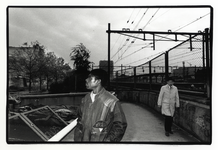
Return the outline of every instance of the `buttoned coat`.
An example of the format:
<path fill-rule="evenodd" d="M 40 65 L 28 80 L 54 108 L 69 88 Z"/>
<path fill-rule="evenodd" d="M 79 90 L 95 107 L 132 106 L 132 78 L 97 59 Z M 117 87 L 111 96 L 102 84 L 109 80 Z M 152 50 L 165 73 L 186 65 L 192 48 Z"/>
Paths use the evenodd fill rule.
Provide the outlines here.
<path fill-rule="evenodd" d="M 161 106 L 161 113 L 164 115 L 168 116 L 172 116 L 172 117 L 174 116 L 175 108 L 175 107 L 179 107 L 180 106 L 179 101 L 179 96 L 177 87 L 173 85 L 170 87 L 167 83 L 167 85 L 162 86 L 160 91 L 157 104 L 160 106 Z"/>

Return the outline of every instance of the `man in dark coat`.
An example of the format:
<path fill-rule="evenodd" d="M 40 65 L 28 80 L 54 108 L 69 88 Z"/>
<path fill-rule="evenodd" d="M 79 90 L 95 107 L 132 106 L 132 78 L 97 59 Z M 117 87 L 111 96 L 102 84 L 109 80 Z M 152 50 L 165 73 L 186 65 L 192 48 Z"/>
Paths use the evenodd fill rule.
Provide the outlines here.
<path fill-rule="evenodd" d="M 106 84 L 107 74 L 104 70 L 100 69 L 96 69 L 91 71 L 91 72 L 86 80 L 86 87 L 92 91 L 89 93 L 82 99 L 78 114 L 77 124 L 75 128 L 74 135 L 74 141 L 86 141 L 90 142 L 94 141 L 99 142 L 117 142 L 121 141 L 126 129 L 127 125 L 126 119 L 119 101 L 118 99 L 104 88 L 105 84 Z"/>

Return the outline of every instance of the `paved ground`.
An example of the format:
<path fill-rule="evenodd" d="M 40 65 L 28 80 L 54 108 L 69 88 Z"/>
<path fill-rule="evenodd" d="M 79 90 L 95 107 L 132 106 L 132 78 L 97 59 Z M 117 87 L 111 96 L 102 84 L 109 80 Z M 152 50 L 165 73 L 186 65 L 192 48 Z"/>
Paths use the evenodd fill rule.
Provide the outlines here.
<path fill-rule="evenodd" d="M 164 120 L 163 116 L 159 114 L 150 108 L 149 108 L 145 106 L 141 106 L 130 103 L 122 103 L 121 105 L 123 109 L 126 116 L 127 122 L 128 124 L 126 132 L 122 140 L 122 142 L 135 143 L 133 142 L 153 143 L 151 142 L 160 143 L 164 142 L 177 143 L 189 143 L 189 142 L 193 143 L 197 143 L 200 142 L 186 132 L 182 130 L 174 125 L 172 129 L 173 133 L 175 134 L 172 134 L 168 137 L 165 136 L 164 127 Z M 63 139 L 63 141 L 73 141 L 73 132 L 72 130 L 70 134 Z"/>
<path fill-rule="evenodd" d="M 164 127 L 164 117 L 156 112 L 150 108 L 144 106 L 140 106 L 130 103 L 122 103 L 122 107 L 126 116 L 126 117 L 128 124 L 126 132 L 122 140 L 124 142 L 150 142 L 148 143 L 157 142 L 155 143 L 162 142 L 166 142 L 187 143 L 191 142 L 192 143 L 198 143 L 199 141 L 190 135 L 186 132 L 177 127 L 177 126 L 173 125 L 172 132 L 173 130 L 174 134 L 171 134 L 169 137 L 165 136 Z"/>

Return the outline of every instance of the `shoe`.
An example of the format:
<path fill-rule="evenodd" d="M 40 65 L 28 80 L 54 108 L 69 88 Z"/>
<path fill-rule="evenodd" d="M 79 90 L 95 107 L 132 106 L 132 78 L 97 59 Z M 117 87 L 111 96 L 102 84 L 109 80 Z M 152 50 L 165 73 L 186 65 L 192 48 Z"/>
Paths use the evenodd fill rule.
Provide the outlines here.
<path fill-rule="evenodd" d="M 173 134 L 173 132 L 171 131 L 168 132 L 171 134 Z"/>
<path fill-rule="evenodd" d="M 165 132 L 165 135 L 168 136 L 169 136 L 169 132 Z"/>

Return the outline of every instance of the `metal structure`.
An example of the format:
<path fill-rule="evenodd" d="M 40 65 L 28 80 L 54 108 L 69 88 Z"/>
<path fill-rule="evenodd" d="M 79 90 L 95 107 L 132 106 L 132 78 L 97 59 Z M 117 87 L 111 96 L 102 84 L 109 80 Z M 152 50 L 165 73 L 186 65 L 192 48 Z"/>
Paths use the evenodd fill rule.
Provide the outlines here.
<path fill-rule="evenodd" d="M 39 108 L 38 108 L 28 111 L 20 113 L 11 113 L 11 115 L 8 120 L 9 120 L 8 125 L 8 142 L 12 143 L 15 142 L 32 142 L 59 141 L 75 127 L 76 121 L 77 120 L 75 120 L 69 124 L 67 123 L 48 106 L 44 106 Z"/>
<path fill-rule="evenodd" d="M 149 68 L 149 81 L 151 85 L 152 83 L 152 78 L 151 74 L 156 72 L 152 72 L 152 67 L 156 66 L 152 64 L 152 60 L 158 59 L 161 56 L 163 56 L 162 61 L 164 65 L 163 67 L 164 69 L 164 74 L 162 73 L 157 75 L 164 75 L 166 79 L 170 75 L 169 70 L 170 67 L 171 67 L 171 70 L 173 66 L 171 66 L 169 66 L 169 60 L 171 60 L 169 57 L 169 53 L 175 49 L 183 45 L 188 43 L 188 47 L 189 51 L 193 51 L 195 47 L 193 47 L 193 44 L 200 41 L 202 43 L 202 50 L 203 66 L 206 70 L 206 75 L 207 97 L 211 99 L 211 85 L 212 81 L 211 77 L 212 69 L 212 41 L 212 32 L 207 29 L 206 28 L 204 32 L 195 32 L 197 33 L 191 32 L 175 32 L 167 31 L 169 32 L 149 31 L 142 31 L 140 28 L 139 31 L 130 31 L 129 29 L 115 30 L 111 30 L 110 27 L 110 22 L 108 25 L 108 30 L 106 31 L 108 34 L 108 67 L 109 65 L 110 59 L 110 35 L 111 33 L 115 33 L 134 38 L 145 41 L 152 41 L 153 43 L 153 48 L 155 51 L 155 42 L 157 41 L 156 37 L 160 37 L 162 38 L 157 40 L 160 41 L 177 41 L 182 42 L 164 53 L 161 54 L 154 58 L 150 61 L 140 65 L 141 66 L 142 66 L 148 63 L 147 67 Z M 133 78 L 134 84 L 135 86 L 136 78 L 136 70 L 135 66 L 133 70 L 134 73 Z M 172 35 L 173 37 L 174 38 L 169 38 L 166 36 L 162 36 L 165 35 Z M 138 34 L 143 36 L 140 37 L 134 36 L 134 34 Z M 185 40 L 180 38 L 181 37 L 186 37 L 186 39 Z M 109 66 L 108 68 L 109 73 L 110 72 L 110 68 Z M 110 78 L 110 74 L 108 78 L 109 80 Z M 110 87 L 110 82 L 108 86 Z M 199 39 L 200 36 L 200 40 Z"/>

